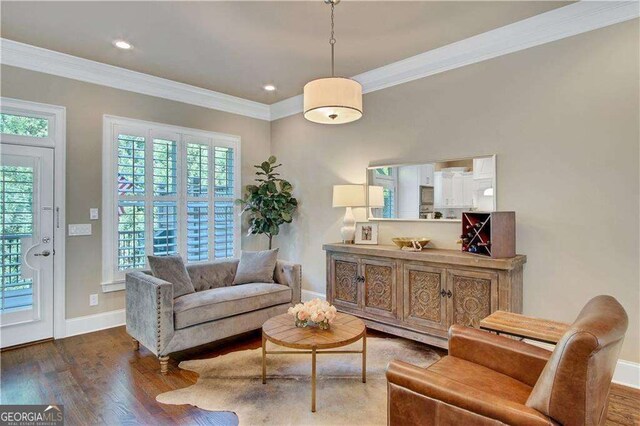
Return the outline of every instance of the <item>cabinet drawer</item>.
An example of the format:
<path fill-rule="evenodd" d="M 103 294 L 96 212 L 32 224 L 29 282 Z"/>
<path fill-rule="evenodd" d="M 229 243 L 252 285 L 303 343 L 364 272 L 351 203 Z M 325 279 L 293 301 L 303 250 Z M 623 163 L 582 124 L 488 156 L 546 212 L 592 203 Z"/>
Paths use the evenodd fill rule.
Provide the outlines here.
<path fill-rule="evenodd" d="M 361 261 L 361 268 L 363 280 L 363 299 L 364 310 L 373 314 L 389 317 L 397 317 L 396 288 L 397 290 L 397 267 L 395 261 L 379 260 L 364 258 Z"/>
<path fill-rule="evenodd" d="M 448 326 L 446 288 L 446 274 L 445 269 L 409 263 L 404 263 L 403 268 L 403 320 L 408 324 L 438 329 L 447 331 Z"/>
<path fill-rule="evenodd" d="M 497 309 L 498 297 L 498 274 L 493 272 L 483 272 L 452 269 L 447 269 L 448 288 L 451 292 L 451 296 L 448 300 L 449 305 L 448 307 L 450 324 L 457 324 L 474 327 L 478 328 L 481 320 Z"/>

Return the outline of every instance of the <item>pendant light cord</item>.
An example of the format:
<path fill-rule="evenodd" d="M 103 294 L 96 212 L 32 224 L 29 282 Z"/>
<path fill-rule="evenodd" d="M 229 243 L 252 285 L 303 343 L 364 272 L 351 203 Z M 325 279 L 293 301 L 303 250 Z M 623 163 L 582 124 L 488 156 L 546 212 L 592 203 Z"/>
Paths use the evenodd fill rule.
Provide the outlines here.
<path fill-rule="evenodd" d="M 329 41 L 331 48 L 331 76 L 333 77 L 335 76 L 334 67 L 334 48 L 336 41 L 335 37 L 334 36 L 334 13 L 335 3 L 331 2 L 331 36 Z"/>

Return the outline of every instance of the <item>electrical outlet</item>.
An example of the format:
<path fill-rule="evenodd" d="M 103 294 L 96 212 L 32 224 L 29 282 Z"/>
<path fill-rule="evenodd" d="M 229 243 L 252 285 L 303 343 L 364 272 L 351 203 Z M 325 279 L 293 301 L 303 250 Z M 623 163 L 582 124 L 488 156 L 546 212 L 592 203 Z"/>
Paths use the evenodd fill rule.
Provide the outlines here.
<path fill-rule="evenodd" d="M 98 294 L 91 294 L 89 300 L 89 305 L 92 306 L 97 306 L 98 304 Z"/>
<path fill-rule="evenodd" d="M 90 208 L 90 220 L 98 220 L 99 218 L 99 209 L 97 208 Z"/>

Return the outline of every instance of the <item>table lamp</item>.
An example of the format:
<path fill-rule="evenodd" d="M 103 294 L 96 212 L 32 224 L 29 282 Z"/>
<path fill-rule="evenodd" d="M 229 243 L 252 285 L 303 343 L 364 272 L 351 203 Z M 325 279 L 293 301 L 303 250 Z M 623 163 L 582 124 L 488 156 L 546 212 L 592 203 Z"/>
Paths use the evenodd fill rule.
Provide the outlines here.
<path fill-rule="evenodd" d="M 368 188 L 368 196 L 369 218 L 374 218 L 372 210 L 374 208 L 383 208 L 385 204 L 384 203 L 384 187 L 380 186 L 374 186 L 370 185 Z"/>
<path fill-rule="evenodd" d="M 341 229 L 341 235 L 344 243 L 353 243 L 355 236 L 355 218 L 352 211 L 352 207 L 366 207 L 364 185 L 333 185 L 333 207 L 346 207 L 346 210 Z"/>

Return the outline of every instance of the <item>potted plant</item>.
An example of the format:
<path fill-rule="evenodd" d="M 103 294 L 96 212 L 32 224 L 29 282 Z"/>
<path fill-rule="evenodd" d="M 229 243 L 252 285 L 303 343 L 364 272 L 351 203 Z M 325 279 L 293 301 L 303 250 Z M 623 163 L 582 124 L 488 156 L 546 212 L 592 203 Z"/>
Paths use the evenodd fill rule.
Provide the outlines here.
<path fill-rule="evenodd" d="M 271 249 L 273 236 L 278 235 L 280 226 L 285 223 L 291 223 L 298 204 L 297 200 L 292 195 L 293 186 L 287 181 L 279 178 L 280 174 L 275 171 L 282 164 L 276 164 L 276 156 L 270 156 L 268 160 L 254 167 L 258 169 L 256 173 L 256 184 L 246 185 L 246 191 L 242 199 L 237 199 L 236 203 L 243 207 L 242 213 L 248 213 L 249 234 L 265 234 L 269 239 L 269 249 Z"/>

